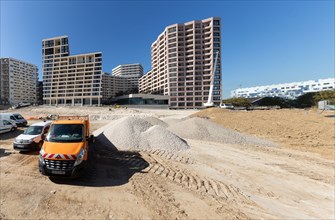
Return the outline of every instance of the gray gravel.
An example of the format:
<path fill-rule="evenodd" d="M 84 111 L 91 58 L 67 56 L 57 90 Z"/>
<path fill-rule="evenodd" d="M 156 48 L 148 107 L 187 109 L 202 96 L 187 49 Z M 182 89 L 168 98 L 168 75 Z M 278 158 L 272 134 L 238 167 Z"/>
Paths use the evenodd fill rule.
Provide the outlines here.
<path fill-rule="evenodd" d="M 139 117 L 127 116 L 113 121 L 101 128 L 92 133 L 97 137 L 100 142 L 107 146 L 114 147 L 119 150 L 137 150 L 135 151 L 158 149 L 164 150 L 169 152 L 176 151 L 184 150 L 189 148 L 186 142 L 174 134 L 169 131 L 165 128 L 166 124 L 158 119 L 154 119 L 153 117 Z"/>
<path fill-rule="evenodd" d="M 140 146 L 141 150 L 147 150 L 158 149 L 170 152 L 174 152 L 182 150 L 186 150 L 190 148 L 186 142 L 165 128 L 159 125 L 156 125 L 151 127 L 146 131 L 141 133 Z"/>
<path fill-rule="evenodd" d="M 159 125 L 163 127 L 168 127 L 168 124 L 165 122 L 155 117 L 147 116 L 149 117 L 144 117 L 142 118 L 151 124 L 154 125 Z"/>
<path fill-rule="evenodd" d="M 276 144 L 270 141 L 248 135 L 240 133 L 231 129 L 225 128 L 206 119 L 194 117 L 192 118 L 188 118 L 178 123 L 176 123 L 168 127 L 168 131 L 169 130 L 177 135 L 182 138 L 199 140 L 232 144 L 251 145 L 273 147 L 277 146 Z"/>

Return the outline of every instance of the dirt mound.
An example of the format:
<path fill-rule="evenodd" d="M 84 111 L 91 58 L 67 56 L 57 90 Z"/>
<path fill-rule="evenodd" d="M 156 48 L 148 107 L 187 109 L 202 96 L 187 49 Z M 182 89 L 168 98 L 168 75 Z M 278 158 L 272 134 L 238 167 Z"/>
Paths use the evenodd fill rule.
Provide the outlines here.
<path fill-rule="evenodd" d="M 210 118 L 210 120 L 227 128 L 230 128 L 239 132 L 246 133 L 250 135 L 254 135 L 269 139 L 281 144 L 281 146 L 305 152 L 317 153 L 324 158 L 334 161 L 335 132 L 334 119 L 335 114 L 334 111 L 327 111 L 321 112 L 316 109 L 285 109 L 277 110 L 255 111 L 228 111 L 223 109 L 213 108 L 209 108 L 193 115 L 197 117 L 205 117 Z"/>
<path fill-rule="evenodd" d="M 186 142 L 174 134 L 169 131 L 164 127 L 160 125 L 153 125 L 153 123 L 166 125 L 158 119 L 157 120 L 151 117 L 134 117 L 128 116 L 116 120 L 111 122 L 105 126 L 95 131 L 94 134 L 100 142 L 109 147 L 114 147 L 119 150 L 137 150 L 135 151 L 158 149 L 164 150 L 169 152 L 174 151 L 178 151 L 188 149 L 189 147 Z M 150 121 L 151 123 L 147 122 Z"/>
<path fill-rule="evenodd" d="M 168 130 L 183 138 L 199 140 L 217 142 L 225 143 L 229 144 L 256 145 L 271 146 L 275 146 L 275 144 L 269 141 L 260 139 L 258 138 L 243 134 L 227 128 L 225 128 L 206 119 L 200 118 L 190 118 L 174 124 L 168 127 Z"/>

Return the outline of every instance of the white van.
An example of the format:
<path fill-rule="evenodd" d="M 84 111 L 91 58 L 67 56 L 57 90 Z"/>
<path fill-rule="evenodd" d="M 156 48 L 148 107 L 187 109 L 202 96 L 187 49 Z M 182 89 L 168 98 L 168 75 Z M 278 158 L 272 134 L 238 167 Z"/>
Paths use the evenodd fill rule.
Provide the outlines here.
<path fill-rule="evenodd" d="M 43 122 L 39 122 L 34 124 L 30 126 L 25 130 L 23 134 L 21 134 L 14 140 L 13 147 L 16 150 L 23 151 L 40 150 L 43 144 L 43 135 L 45 135 L 48 131 L 52 122 L 53 121 L 47 121 Z"/>
<path fill-rule="evenodd" d="M 15 131 L 17 129 L 17 125 L 15 123 L 8 120 L 2 119 L 0 119 L 0 134 L 3 133 L 11 131 Z"/>
<path fill-rule="evenodd" d="M 27 124 L 27 120 L 22 117 L 23 116 L 17 113 L 0 113 L 0 119 L 11 120 L 16 121 L 14 122 L 18 125 L 16 126 L 26 126 Z"/>
<path fill-rule="evenodd" d="M 221 103 L 219 107 L 221 108 L 228 109 L 234 109 L 234 108 L 233 104 L 229 103 Z"/>

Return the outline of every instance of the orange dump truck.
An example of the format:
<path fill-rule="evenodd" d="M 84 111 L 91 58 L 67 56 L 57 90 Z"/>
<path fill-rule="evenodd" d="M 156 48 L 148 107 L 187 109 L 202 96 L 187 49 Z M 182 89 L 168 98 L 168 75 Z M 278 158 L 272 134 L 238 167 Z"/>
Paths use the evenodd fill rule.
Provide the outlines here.
<path fill-rule="evenodd" d="M 57 120 L 53 121 L 48 133 L 45 137 L 44 143 L 40 151 L 39 160 L 39 170 L 43 175 L 52 176 L 75 176 L 83 171 L 87 162 L 88 156 L 88 150 L 89 142 L 94 142 L 94 136 L 89 133 L 90 125 L 88 116 L 59 116 Z"/>

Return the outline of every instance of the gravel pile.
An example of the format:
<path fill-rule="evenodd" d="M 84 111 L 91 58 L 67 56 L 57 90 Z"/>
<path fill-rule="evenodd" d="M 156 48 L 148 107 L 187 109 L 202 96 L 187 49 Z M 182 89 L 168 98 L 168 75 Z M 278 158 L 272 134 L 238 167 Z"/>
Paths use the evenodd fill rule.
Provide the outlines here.
<path fill-rule="evenodd" d="M 141 149 L 144 150 L 158 149 L 170 152 L 175 152 L 177 151 L 189 149 L 189 147 L 186 142 L 165 128 L 159 125 L 156 125 L 151 127 L 147 130 L 146 131 L 141 133 L 140 146 Z"/>
<path fill-rule="evenodd" d="M 178 123 L 176 123 L 168 127 L 168 130 L 183 138 L 215 142 L 218 142 L 230 144 L 234 144 L 264 146 L 272 147 L 277 146 L 272 142 L 255 137 L 248 135 L 240 133 L 231 129 L 225 128 L 206 119 L 194 117 L 192 118 L 188 118 Z"/>
<path fill-rule="evenodd" d="M 161 120 L 155 117 L 154 117 L 148 116 L 150 117 L 144 117 L 142 118 L 151 124 L 154 125 L 159 125 L 163 127 L 168 127 L 168 124 Z"/>
<path fill-rule="evenodd" d="M 125 116 L 120 115 L 112 114 L 105 114 L 99 115 L 95 114 L 91 114 L 89 115 L 90 121 L 101 120 L 114 120 L 118 119 Z"/>
<path fill-rule="evenodd" d="M 174 134 L 169 131 L 165 128 L 166 124 L 158 119 L 157 120 L 150 117 L 137 117 L 127 116 L 111 122 L 103 127 L 93 132 L 97 139 L 106 146 L 114 147 L 119 150 L 134 150 L 139 151 L 144 150 L 161 149 L 169 152 L 176 151 L 184 150 L 189 148 L 186 142 Z"/>

